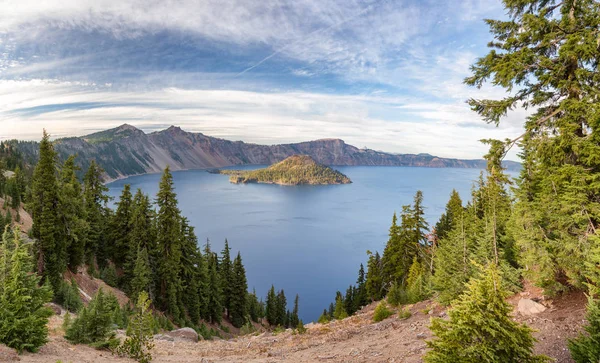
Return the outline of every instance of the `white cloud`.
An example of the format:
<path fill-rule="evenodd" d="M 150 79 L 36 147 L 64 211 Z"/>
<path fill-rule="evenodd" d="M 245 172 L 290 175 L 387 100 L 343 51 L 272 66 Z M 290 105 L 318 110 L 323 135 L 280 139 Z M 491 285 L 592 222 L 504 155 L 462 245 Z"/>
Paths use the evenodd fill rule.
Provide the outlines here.
<path fill-rule="evenodd" d="M 185 90 L 173 88 L 149 92 L 112 92 L 109 87 L 96 86 L 91 90 L 90 85 L 46 80 L 27 81 L 0 81 L 0 134 L 3 138 L 22 137 L 38 140 L 44 127 L 56 137 L 85 134 L 115 126 L 126 122 L 150 131 L 161 129 L 173 123 L 189 130 L 229 139 L 268 144 L 304 141 L 319 138 L 338 137 L 355 146 L 402 153 L 414 153 L 427 152 L 447 157 L 480 158 L 486 149 L 477 140 L 491 137 L 502 138 L 514 135 L 514 129 L 510 127 L 503 128 L 473 127 L 476 121 L 464 104 L 447 105 L 436 103 L 414 103 L 415 99 L 399 97 L 330 95 L 300 92 L 278 93 L 263 93 L 228 90 Z M 383 109 L 386 117 L 373 117 L 373 113 L 381 114 Z M 462 127 L 457 120 L 473 123 Z"/>

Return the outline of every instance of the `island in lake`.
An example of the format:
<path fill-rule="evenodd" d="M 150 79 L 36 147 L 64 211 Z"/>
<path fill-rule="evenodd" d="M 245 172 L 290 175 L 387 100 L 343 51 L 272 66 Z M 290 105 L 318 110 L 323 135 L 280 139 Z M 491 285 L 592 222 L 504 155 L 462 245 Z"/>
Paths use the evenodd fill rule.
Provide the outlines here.
<path fill-rule="evenodd" d="M 340 184 L 348 184 L 352 182 L 346 175 L 327 166 L 317 163 L 312 157 L 305 155 L 293 155 L 280 162 L 263 169 L 253 170 L 219 170 L 218 174 L 225 174 L 230 176 L 230 182 L 237 184 L 240 183 L 263 183 L 285 185 L 298 185 L 302 184 L 317 185 Z"/>

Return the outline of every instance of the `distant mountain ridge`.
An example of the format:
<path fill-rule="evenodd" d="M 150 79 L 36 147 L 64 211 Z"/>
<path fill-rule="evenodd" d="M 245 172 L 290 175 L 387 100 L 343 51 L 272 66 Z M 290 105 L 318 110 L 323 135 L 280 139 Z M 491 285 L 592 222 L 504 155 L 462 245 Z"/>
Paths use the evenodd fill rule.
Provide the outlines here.
<path fill-rule="evenodd" d="M 342 166 L 405 166 L 430 167 L 485 168 L 486 162 L 482 160 L 468 160 L 438 157 L 427 154 L 394 154 L 359 148 L 346 144 L 342 139 L 324 139 L 299 143 L 272 145 L 261 145 L 239 141 L 232 141 L 184 131 L 179 127 L 172 126 L 167 129 L 147 134 L 133 126 L 125 124 L 116 128 L 81 137 L 62 138 L 56 141 L 55 146 L 60 158 L 65 159 L 68 155 L 77 154 L 80 166 L 85 170 L 91 160 L 96 160 L 105 171 L 108 181 L 134 175 L 160 172 L 168 165 L 173 171 L 180 170 L 211 168 L 240 165 L 270 165 L 295 154 L 308 155 L 320 164 Z M 508 169 L 518 169 L 521 164 L 514 162 L 505 162 Z M 23 151 L 34 157 L 38 150 L 32 149 Z"/>

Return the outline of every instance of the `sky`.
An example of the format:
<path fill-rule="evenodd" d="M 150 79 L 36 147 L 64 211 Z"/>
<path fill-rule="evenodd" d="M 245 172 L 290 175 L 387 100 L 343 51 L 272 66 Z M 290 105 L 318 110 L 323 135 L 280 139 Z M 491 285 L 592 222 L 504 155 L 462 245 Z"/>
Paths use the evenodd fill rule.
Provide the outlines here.
<path fill-rule="evenodd" d="M 44 127 L 55 138 L 84 135 L 128 123 L 149 132 L 176 125 L 186 130 L 227 139 L 266 144 L 275 144 L 338 137 L 352 145 L 396 153 L 428 153 L 444 157 L 479 158 L 487 151 L 478 139 L 515 137 L 520 134 L 527 111 L 514 110 L 496 127 L 485 123 L 464 102 L 469 98 L 504 98 L 504 90 L 488 86 L 478 90 L 462 84 L 473 61 L 487 53 L 486 44 L 492 39 L 483 19 L 505 17 L 499 0 L 436 1 L 432 0 L 19 0 L 0 0 L 0 139 L 40 139 Z"/>

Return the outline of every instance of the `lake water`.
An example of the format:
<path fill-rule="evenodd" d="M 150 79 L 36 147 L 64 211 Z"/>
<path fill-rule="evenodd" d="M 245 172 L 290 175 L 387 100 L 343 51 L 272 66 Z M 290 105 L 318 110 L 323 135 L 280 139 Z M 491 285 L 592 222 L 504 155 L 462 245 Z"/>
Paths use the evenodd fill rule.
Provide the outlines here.
<path fill-rule="evenodd" d="M 201 244 L 209 238 L 215 251 L 221 251 L 227 237 L 234 257 L 241 250 L 250 290 L 255 287 L 258 294 L 264 298 L 272 283 L 278 289 L 284 288 L 290 306 L 297 292 L 300 296 L 300 316 L 306 322 L 316 320 L 322 311 L 334 299 L 336 290 L 344 292 L 350 284 L 355 284 L 360 263 L 367 263 L 366 250 L 383 251 L 394 211 L 400 212 L 402 205 L 411 203 L 416 190 L 423 190 L 426 219 L 433 225 L 442 213 L 453 187 L 458 190 L 463 200 L 468 200 L 472 183 L 478 178 L 480 171 L 472 169 L 396 167 L 355 167 L 335 167 L 351 178 L 354 183 L 345 185 L 309 186 L 284 186 L 261 184 L 229 184 L 228 176 L 208 173 L 201 170 L 173 172 L 174 182 L 182 212 L 196 229 L 196 233 Z M 117 199 L 124 184 L 131 184 L 134 191 L 138 188 L 155 197 L 161 175 L 151 174 L 120 180 L 109 184 L 109 194 Z"/>

